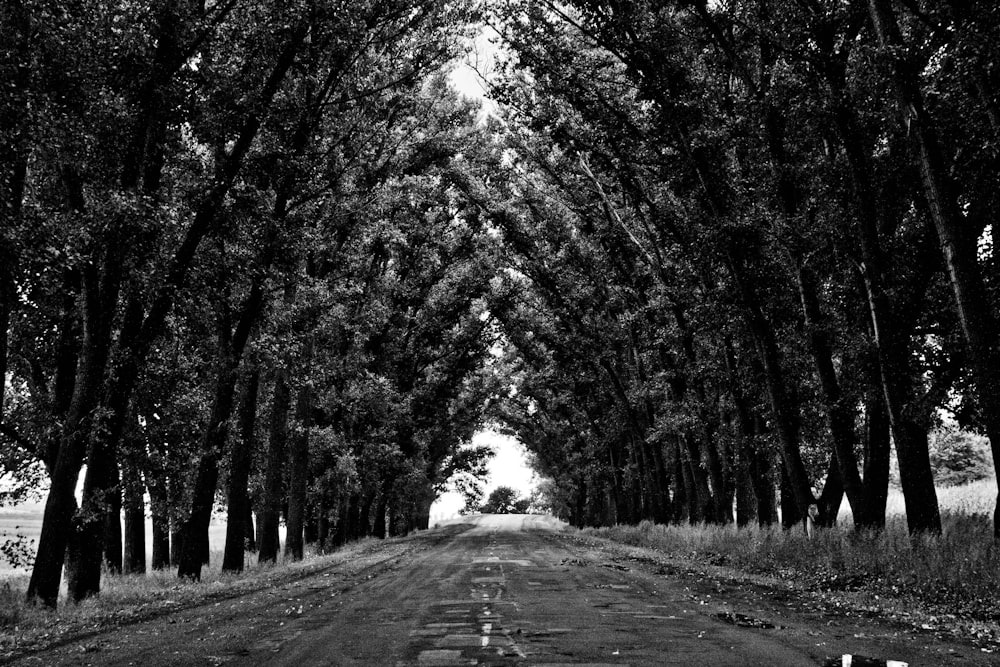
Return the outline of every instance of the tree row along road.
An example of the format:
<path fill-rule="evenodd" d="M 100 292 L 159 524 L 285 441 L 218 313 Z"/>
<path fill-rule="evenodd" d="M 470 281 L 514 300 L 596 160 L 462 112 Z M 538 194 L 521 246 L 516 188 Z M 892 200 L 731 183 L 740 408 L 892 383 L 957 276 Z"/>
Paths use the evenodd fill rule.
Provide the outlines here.
<path fill-rule="evenodd" d="M 0 535 L 0 553 L 34 565 L 23 596 L 51 608 L 101 594 L 102 572 L 146 572 L 146 513 L 152 520 L 149 567 L 197 580 L 209 556 L 209 528 L 217 499 L 225 495 L 227 531 L 222 571 L 242 572 L 248 549 L 264 564 L 279 556 L 279 523 L 286 524 L 285 559 L 302 559 L 307 542 L 324 551 L 367 536 L 396 536 L 427 528 L 432 502 L 451 483 L 475 494 L 490 450 L 469 446 L 475 432 L 491 427 L 524 443 L 540 480 L 540 505 L 576 526 L 701 523 L 795 527 L 813 513 L 819 528 L 835 526 L 845 498 L 855 528 L 886 529 L 890 480 L 897 471 L 909 533 L 955 537 L 989 522 L 940 511 L 938 485 L 988 478 L 993 507 L 1000 459 L 1000 245 L 995 244 L 1000 187 L 1000 4 L 988 1 L 758 0 L 645 2 L 433 0 L 217 2 L 0 1 L 0 474 L 6 485 L 0 500 L 16 502 L 48 488 L 38 544 Z M 991 530 L 970 537 L 940 594 L 951 597 L 978 580 L 975 600 L 998 599 L 996 551 L 977 547 L 1000 539 L 1000 513 Z M 451 85 L 477 34 L 497 62 L 482 69 L 488 102 L 482 108 Z"/>
<path fill-rule="evenodd" d="M 973 648 L 913 635 L 878 621 L 804 610 L 789 602 L 787 592 L 739 582 L 696 577 L 657 565 L 655 559 L 630 557 L 618 545 L 577 539 L 554 528 L 548 518 L 522 515 L 485 515 L 378 546 L 363 556 L 288 584 L 180 611 L 20 659 L 14 664 L 77 665 L 363 665 L 428 666 L 525 664 L 537 666 L 561 664 L 612 665 L 839 665 L 843 654 L 874 656 L 917 664 L 989 664 L 990 657 Z"/>

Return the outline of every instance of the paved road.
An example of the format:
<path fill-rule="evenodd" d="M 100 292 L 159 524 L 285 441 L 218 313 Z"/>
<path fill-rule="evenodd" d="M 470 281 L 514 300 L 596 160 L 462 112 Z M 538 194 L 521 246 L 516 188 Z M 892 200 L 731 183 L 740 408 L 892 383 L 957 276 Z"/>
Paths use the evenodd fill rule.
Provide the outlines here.
<path fill-rule="evenodd" d="M 782 613 L 780 600 L 757 598 L 744 587 L 738 599 L 730 600 L 721 584 L 702 582 L 613 555 L 607 548 L 576 542 L 554 531 L 551 523 L 536 517 L 473 517 L 474 527 L 429 531 L 422 539 L 400 542 L 346 574 L 325 572 L 284 587 L 214 603 L 122 629 L 84 643 L 28 658 L 22 664 L 123 665 L 271 665 L 293 667 L 324 665 L 454 666 L 459 665 L 677 665 L 698 666 L 753 665 L 782 666 L 822 665 L 847 653 L 860 653 L 921 664 L 989 664 L 969 646 L 957 652 L 953 646 L 928 645 L 900 631 L 841 618 Z"/>

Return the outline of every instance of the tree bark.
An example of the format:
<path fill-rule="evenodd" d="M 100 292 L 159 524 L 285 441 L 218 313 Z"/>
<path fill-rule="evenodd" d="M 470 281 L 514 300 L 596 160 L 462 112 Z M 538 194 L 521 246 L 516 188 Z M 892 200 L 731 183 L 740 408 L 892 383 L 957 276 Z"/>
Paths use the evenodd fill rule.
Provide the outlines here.
<path fill-rule="evenodd" d="M 680 452 L 680 436 L 675 435 L 671 437 L 670 454 L 670 464 L 673 468 L 674 490 L 672 522 L 679 523 L 686 519 L 691 521 L 691 483 Z"/>
<path fill-rule="evenodd" d="M 245 513 L 243 518 L 245 527 L 245 536 L 244 538 L 245 550 L 256 553 L 257 550 L 255 532 L 256 523 L 252 506 L 250 502 L 247 502 Z"/>
<path fill-rule="evenodd" d="M 373 530 L 373 535 L 380 539 L 384 539 L 387 535 L 387 515 L 389 496 L 392 486 L 392 482 L 391 478 L 387 478 L 383 483 L 381 487 L 375 512 L 375 520 Z"/>
<path fill-rule="evenodd" d="M 364 498 L 360 510 L 357 535 L 358 539 L 370 536 L 372 532 L 371 523 L 372 510 L 376 499 L 376 489 L 371 489 L 364 494 Z"/>
<path fill-rule="evenodd" d="M 778 522 L 773 465 L 774 455 L 756 446 L 751 446 L 750 475 L 754 493 L 757 503 L 757 518 L 759 526 L 764 527 L 773 525 Z"/>
<path fill-rule="evenodd" d="M 748 327 L 755 344 L 757 355 L 764 370 L 765 384 L 773 416 L 777 427 L 786 478 L 782 487 L 784 491 L 782 503 L 783 511 L 789 502 L 795 502 L 797 516 L 804 516 L 815 500 L 801 455 L 799 439 L 799 401 L 789 385 L 782 365 L 780 351 L 772 328 L 761 309 L 756 290 L 739 259 L 731 254 L 729 263 L 732 274 L 740 293 Z"/>
<path fill-rule="evenodd" d="M 183 522 L 177 517 L 177 505 L 171 505 L 171 510 L 169 514 L 169 530 L 170 536 L 169 540 L 170 552 L 170 564 L 174 566 L 178 565 L 181 559 L 181 554 L 183 550 Z"/>
<path fill-rule="evenodd" d="M 242 572 L 244 565 L 244 554 L 248 529 L 252 537 L 252 518 L 248 520 L 249 507 L 248 482 L 252 458 L 257 410 L 257 402 L 260 372 L 255 365 L 244 374 L 244 383 L 238 420 L 239 436 L 231 439 L 229 485 L 228 489 L 227 528 L 222 570 L 226 572 Z"/>
<path fill-rule="evenodd" d="M 124 515 L 124 547 L 123 570 L 125 574 L 144 574 L 146 570 L 145 508 L 142 479 L 138 469 L 130 463 L 126 463 L 123 469 Z"/>
<path fill-rule="evenodd" d="M 296 411 L 297 428 L 290 438 L 289 461 L 288 514 L 285 551 L 286 559 L 299 562 L 304 556 L 304 526 L 306 511 L 309 452 L 309 437 L 311 402 L 311 392 L 307 384 L 298 391 Z"/>
<path fill-rule="evenodd" d="M 348 541 L 349 505 L 349 501 L 347 496 L 342 494 L 337 503 L 337 519 L 334 531 L 331 540 L 331 546 L 335 549 L 341 547 Z M 393 534 L 390 530 L 390 534 Z"/>
<path fill-rule="evenodd" d="M 826 322 L 821 310 L 814 277 L 811 271 L 799 260 L 797 269 L 800 297 L 808 342 L 822 390 L 828 426 L 833 443 L 832 459 L 837 464 L 839 481 L 851 507 L 852 515 L 856 517 L 864 513 L 864 490 L 855 453 L 857 441 L 854 424 L 854 410 L 847 398 L 843 396 L 833 360 L 833 348 Z"/>
<path fill-rule="evenodd" d="M 280 548 L 279 535 L 279 526 L 283 492 L 283 472 L 286 454 L 288 412 L 290 408 L 290 392 L 287 382 L 285 369 L 279 368 L 275 375 L 269 427 L 268 449 L 263 496 L 260 509 L 261 525 L 258 537 L 260 541 L 258 559 L 259 563 L 276 562 Z"/>
<path fill-rule="evenodd" d="M 219 335 L 214 394 L 208 423 L 199 446 L 199 456 L 194 478 L 190 512 L 182 524 L 182 547 L 178 564 L 178 577 L 200 580 L 202 566 L 207 562 L 209 549 L 208 534 L 219 474 L 218 463 L 227 440 L 229 420 L 233 409 L 238 364 L 242 353 L 242 346 L 236 350 L 228 317 L 221 316 L 219 324 Z"/>
<path fill-rule="evenodd" d="M 837 521 L 839 509 L 845 494 L 844 484 L 841 475 L 841 467 L 838 462 L 835 451 L 830 458 L 822 492 L 817 500 L 817 510 L 816 525 L 824 527 L 833 527 Z"/>
<path fill-rule="evenodd" d="M 779 497 L 781 510 L 781 521 L 782 527 L 786 530 L 790 530 L 800 526 L 801 522 L 806 515 L 807 509 L 803 511 L 796 497 L 790 481 L 786 466 L 782 464 L 779 493 Z"/>
<path fill-rule="evenodd" d="M 708 477 L 700 464 L 699 452 L 693 442 L 694 438 L 690 436 L 681 436 L 679 440 L 680 456 L 684 466 L 684 474 L 688 491 L 687 495 L 689 504 L 689 520 L 692 524 L 705 522 L 710 519 L 712 505 L 711 492 L 708 485 Z"/>
<path fill-rule="evenodd" d="M 104 562 L 109 573 L 120 574 L 123 568 L 122 489 L 118 466 L 111 466 L 114 476 L 111 481 L 111 486 L 107 493 L 107 510 L 105 515 L 104 536 Z"/>
<path fill-rule="evenodd" d="M 668 524 L 672 515 L 671 499 L 669 494 L 670 478 L 664 458 L 663 451 L 663 444 L 656 442 L 651 445 L 652 453 L 656 468 L 655 473 L 655 481 L 657 492 L 659 499 L 658 504 L 659 508 L 657 516 L 653 518 L 657 524 Z"/>
<path fill-rule="evenodd" d="M 95 267 L 89 266 L 83 270 L 83 290 L 84 308 L 83 339 L 74 389 L 50 481 L 50 489 L 46 502 L 38 548 L 27 592 L 27 599 L 54 608 L 57 602 L 63 563 L 66 553 L 67 538 L 73 527 L 73 516 L 76 511 L 75 489 L 82 464 L 94 411 L 97 406 L 111 343 L 111 312 L 107 304 L 111 299 L 110 288 L 100 289 L 101 280 Z"/>
<path fill-rule="evenodd" d="M 855 525 L 857 529 L 884 529 L 890 471 L 890 427 L 885 407 L 884 398 L 877 369 L 873 369 L 874 378 L 869 379 L 868 397 L 866 403 L 864 478 L 865 483 L 864 512 L 862 516 L 855 516 Z"/>
<path fill-rule="evenodd" d="M 151 569 L 156 570 L 162 570 L 171 566 L 169 503 L 167 490 L 162 481 L 153 481 L 147 477 L 147 488 L 150 498 L 150 509 L 152 526 L 151 547 Z"/>

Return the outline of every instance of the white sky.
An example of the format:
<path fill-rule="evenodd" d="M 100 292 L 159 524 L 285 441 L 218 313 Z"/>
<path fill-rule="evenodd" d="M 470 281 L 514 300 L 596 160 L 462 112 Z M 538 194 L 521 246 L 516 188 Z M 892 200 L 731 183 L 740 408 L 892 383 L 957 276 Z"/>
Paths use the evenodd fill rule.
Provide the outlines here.
<path fill-rule="evenodd" d="M 514 488 L 523 496 L 529 495 L 536 485 L 537 481 L 532 470 L 528 467 L 524 447 L 517 439 L 487 429 L 476 434 L 472 441 L 472 445 L 490 445 L 496 453 L 488 465 L 489 477 L 486 481 L 485 492 L 487 496 L 495 488 L 502 485 Z M 431 525 L 436 521 L 455 517 L 464 504 L 463 496 L 455 492 L 447 492 L 435 502 L 431 510 Z"/>
<path fill-rule="evenodd" d="M 496 104 L 487 97 L 487 84 L 484 78 L 489 79 L 494 74 L 496 59 L 496 46 L 490 41 L 491 35 L 495 36 L 495 32 L 485 28 L 468 44 L 468 50 L 464 58 L 449 75 L 449 80 L 453 88 L 463 96 L 481 102 L 483 106 L 482 114 L 491 114 L 496 112 Z"/>

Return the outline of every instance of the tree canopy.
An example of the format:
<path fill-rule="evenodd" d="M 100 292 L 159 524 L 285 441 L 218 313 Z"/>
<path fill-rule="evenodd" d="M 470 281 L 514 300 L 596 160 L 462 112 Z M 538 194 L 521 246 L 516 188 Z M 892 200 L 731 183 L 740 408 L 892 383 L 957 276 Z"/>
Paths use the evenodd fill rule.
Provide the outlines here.
<path fill-rule="evenodd" d="M 72 600 L 99 593 L 102 569 L 144 571 L 146 496 L 153 523 L 152 566 L 197 579 L 206 560 L 212 507 L 225 506 L 228 533 L 223 568 L 239 571 L 249 548 L 263 561 L 277 559 L 279 523 L 287 524 L 286 554 L 427 527 L 431 502 L 456 475 L 473 497 L 489 451 L 469 447 L 472 435 L 487 423 L 523 441 L 545 483 L 546 505 L 575 525 L 681 521 L 795 526 L 815 506 L 821 524 L 831 525 L 845 497 L 857 528 L 883 527 L 893 451 L 912 533 L 941 532 L 934 485 L 978 456 L 938 429 L 943 413 L 988 441 L 994 463 L 1000 458 L 997 258 L 991 233 L 997 175 L 1000 9 L 985 1 L 783 0 L 568 2 L 513 0 L 214 2 L 17 0 L 0 7 L 0 324 L 0 453 L 13 501 L 47 483 L 45 514 L 28 596 L 53 607 L 65 565 Z M 488 79 L 490 111 L 453 90 L 449 77 L 469 41 L 486 29 L 494 36 L 498 70 Z"/>

